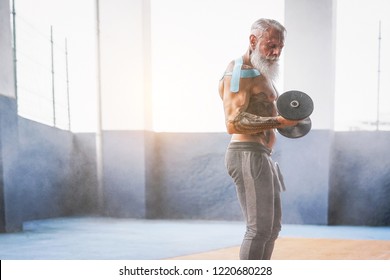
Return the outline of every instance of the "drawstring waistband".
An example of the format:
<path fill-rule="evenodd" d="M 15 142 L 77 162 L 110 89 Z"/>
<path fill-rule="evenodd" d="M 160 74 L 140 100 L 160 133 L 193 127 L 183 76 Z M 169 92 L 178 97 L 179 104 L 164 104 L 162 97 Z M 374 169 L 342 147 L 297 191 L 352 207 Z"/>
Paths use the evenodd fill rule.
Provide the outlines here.
<path fill-rule="evenodd" d="M 228 148 L 230 150 L 246 151 L 261 152 L 268 154 L 269 156 L 272 154 L 272 150 L 259 143 L 255 142 L 230 142 Z"/>

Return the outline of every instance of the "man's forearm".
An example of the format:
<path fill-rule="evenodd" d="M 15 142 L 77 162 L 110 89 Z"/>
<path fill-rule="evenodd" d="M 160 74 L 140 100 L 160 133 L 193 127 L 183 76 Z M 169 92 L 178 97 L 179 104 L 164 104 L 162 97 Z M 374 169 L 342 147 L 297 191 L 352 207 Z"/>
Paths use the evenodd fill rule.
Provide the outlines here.
<path fill-rule="evenodd" d="M 240 112 L 233 120 L 227 121 L 228 130 L 232 133 L 243 134 L 256 134 L 265 130 L 277 128 L 281 125 L 277 117 L 264 117 L 244 112 Z"/>

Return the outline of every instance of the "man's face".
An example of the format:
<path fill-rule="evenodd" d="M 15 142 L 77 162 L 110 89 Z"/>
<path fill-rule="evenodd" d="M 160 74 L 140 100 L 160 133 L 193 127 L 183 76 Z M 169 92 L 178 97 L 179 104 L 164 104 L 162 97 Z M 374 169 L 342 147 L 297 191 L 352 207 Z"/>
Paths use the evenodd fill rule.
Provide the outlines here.
<path fill-rule="evenodd" d="M 275 29 L 269 29 L 268 31 L 264 32 L 263 37 L 258 39 L 259 41 L 255 51 L 259 51 L 261 56 L 262 57 L 270 61 L 270 63 L 277 60 L 280 56 L 282 52 L 282 50 L 284 46 L 284 34 Z"/>
<path fill-rule="evenodd" d="M 278 61 L 284 45 L 283 42 L 283 34 L 276 30 L 271 29 L 263 34 L 262 38 L 258 38 L 254 36 L 252 38 L 252 48 L 253 48 L 250 59 L 253 66 L 254 67 L 259 70 L 261 74 L 267 77 L 272 80 L 276 79 L 278 75 L 279 70 L 279 66 Z"/>

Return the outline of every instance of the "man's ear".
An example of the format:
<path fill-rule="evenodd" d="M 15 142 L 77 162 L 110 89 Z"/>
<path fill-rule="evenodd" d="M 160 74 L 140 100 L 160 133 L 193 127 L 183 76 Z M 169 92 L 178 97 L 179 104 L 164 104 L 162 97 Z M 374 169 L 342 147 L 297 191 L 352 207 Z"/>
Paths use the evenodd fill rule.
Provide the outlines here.
<path fill-rule="evenodd" d="M 256 47 L 257 41 L 257 37 L 255 35 L 251 34 L 249 38 L 250 42 L 250 46 L 253 51 Z"/>

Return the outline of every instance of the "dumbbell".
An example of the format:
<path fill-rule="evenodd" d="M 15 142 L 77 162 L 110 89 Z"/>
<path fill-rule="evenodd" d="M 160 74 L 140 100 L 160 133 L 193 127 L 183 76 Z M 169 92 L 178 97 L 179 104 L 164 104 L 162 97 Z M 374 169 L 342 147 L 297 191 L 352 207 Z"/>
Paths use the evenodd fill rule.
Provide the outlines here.
<path fill-rule="evenodd" d="M 291 138 L 299 138 L 305 136 L 311 129 L 311 121 L 310 116 L 314 109 L 314 105 L 312 100 L 309 95 L 303 92 L 295 90 L 291 90 L 281 94 L 277 100 L 276 105 L 279 114 L 286 119 L 291 120 L 297 120 L 299 121 L 297 125 L 277 129 L 280 134 L 286 137 Z"/>

